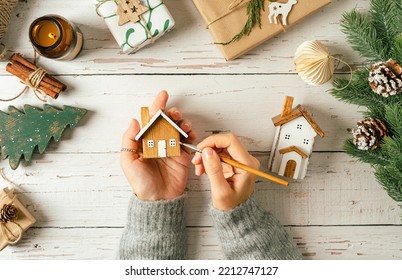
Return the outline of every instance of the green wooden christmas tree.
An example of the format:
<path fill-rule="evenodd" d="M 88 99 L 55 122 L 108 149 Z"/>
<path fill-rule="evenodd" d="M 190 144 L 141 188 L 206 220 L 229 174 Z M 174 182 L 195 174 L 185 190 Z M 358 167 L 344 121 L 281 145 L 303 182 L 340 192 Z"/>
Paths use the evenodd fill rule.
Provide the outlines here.
<path fill-rule="evenodd" d="M 29 105 L 24 105 L 24 110 L 21 111 L 11 105 L 8 109 L 8 114 L 0 110 L 0 137 L 1 159 L 9 158 L 9 164 L 14 171 L 17 168 L 23 156 L 26 161 L 30 161 L 35 147 L 38 146 L 39 152 L 43 153 L 47 147 L 52 136 L 57 143 L 61 139 L 62 133 L 67 126 L 74 128 L 83 116 L 86 114 L 87 110 L 68 106 L 64 106 L 62 110 L 52 106 L 45 104 L 43 110 L 34 107 Z"/>

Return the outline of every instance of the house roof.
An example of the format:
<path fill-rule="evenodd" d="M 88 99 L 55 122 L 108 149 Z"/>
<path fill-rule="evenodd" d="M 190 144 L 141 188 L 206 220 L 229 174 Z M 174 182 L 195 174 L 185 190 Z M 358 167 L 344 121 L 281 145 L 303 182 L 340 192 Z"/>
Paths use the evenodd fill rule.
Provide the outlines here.
<path fill-rule="evenodd" d="M 291 147 L 284 148 L 280 150 L 279 151 L 280 154 L 283 154 L 294 151 L 295 152 L 297 153 L 304 158 L 305 158 L 309 157 L 305 153 L 295 146 L 289 146 Z"/>
<path fill-rule="evenodd" d="M 162 117 L 167 121 L 178 131 L 186 138 L 188 137 L 187 133 L 186 133 L 177 125 L 165 114 L 164 114 L 162 110 L 159 110 L 149 121 L 140 131 L 136 136 L 135 139 L 137 142 L 153 124 L 159 117 Z"/>
<path fill-rule="evenodd" d="M 299 105 L 297 107 L 293 109 L 290 113 L 284 116 L 281 115 L 283 114 L 280 114 L 272 118 L 272 120 L 275 126 L 280 126 L 297 118 L 301 116 L 303 116 L 308 122 L 320 137 L 324 137 L 325 134 L 319 126 L 309 114 L 303 106 Z"/>

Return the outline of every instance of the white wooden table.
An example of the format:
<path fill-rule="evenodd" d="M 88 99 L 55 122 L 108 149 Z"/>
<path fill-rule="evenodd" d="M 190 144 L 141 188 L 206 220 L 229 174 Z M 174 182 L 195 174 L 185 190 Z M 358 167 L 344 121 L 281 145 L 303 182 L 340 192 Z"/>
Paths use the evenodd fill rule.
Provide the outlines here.
<path fill-rule="evenodd" d="M 30 59 L 34 55 L 27 36 L 28 25 L 37 17 L 50 13 L 57 13 L 76 23 L 85 35 L 85 46 L 79 57 L 71 62 L 58 62 L 41 58 L 38 63 L 64 81 L 70 88 L 55 101 L 48 101 L 55 106 L 70 105 L 91 110 L 76 129 L 66 129 L 60 143 L 52 142 L 44 155 L 36 153 L 31 163 L 22 165 L 13 172 L 6 161 L 0 161 L 6 175 L 19 186 L 19 197 L 37 219 L 37 223 L 25 233 L 18 245 L 6 247 L 0 254 L 0 259 L 114 259 L 125 223 L 127 205 L 131 192 L 119 165 L 121 135 L 133 117 L 139 118 L 139 107 L 150 104 L 157 92 L 165 88 L 171 93 L 170 105 L 180 107 L 186 117 L 191 119 L 200 140 L 213 132 L 234 131 L 250 151 L 259 158 L 265 171 L 275 131 L 270 118 L 280 112 L 285 95 L 295 96 L 295 104 L 304 104 L 327 135 L 317 140 L 306 178 L 294 182 L 287 188 L 259 179 L 256 184 L 256 196 L 263 207 L 273 212 L 286 227 L 306 259 L 402 259 L 402 236 L 401 209 L 387 194 L 376 181 L 370 166 L 358 162 L 342 151 L 343 140 L 350 137 L 349 129 L 359 120 L 364 109 L 338 101 L 326 92 L 331 86 L 312 87 L 303 82 L 295 72 L 292 58 L 298 45 L 307 40 L 316 39 L 323 41 L 334 53 L 341 53 L 352 66 L 361 65 L 362 61 L 346 42 L 339 25 L 341 14 L 354 8 L 367 9 L 369 2 L 365 0 L 352 1 L 336 0 L 326 8 L 240 58 L 230 62 L 225 61 L 215 45 L 199 14 L 190 0 L 165 0 L 177 24 L 175 29 L 151 46 L 129 56 L 121 54 L 117 45 L 102 19 L 97 16 L 91 1 L 71 0 L 62 2 L 58 1 L 30 0 L 20 2 L 15 10 L 5 42 L 12 52 L 20 52 Z M 189 177 L 186 217 L 189 259 L 224 259 L 208 212 L 210 193 L 207 177 Z M 2 97 L 11 96 L 20 90 L 21 86 L 17 79 L 5 72 L 5 62 L 0 62 L 0 92 Z M 43 106 L 31 92 L 13 102 L 0 103 L 0 109 L 5 111 L 9 105 L 20 107 L 24 104 Z"/>

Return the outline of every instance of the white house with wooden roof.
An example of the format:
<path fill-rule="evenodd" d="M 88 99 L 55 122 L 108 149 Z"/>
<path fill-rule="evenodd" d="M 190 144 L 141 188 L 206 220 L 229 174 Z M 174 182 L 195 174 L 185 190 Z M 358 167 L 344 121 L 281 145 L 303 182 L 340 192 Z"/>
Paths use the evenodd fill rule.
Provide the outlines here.
<path fill-rule="evenodd" d="M 143 158 L 161 158 L 179 156 L 181 151 L 180 146 L 180 134 L 187 139 L 188 136 L 182 129 L 165 114 L 160 110 L 150 119 L 148 107 L 141 107 L 141 116 L 142 128 L 135 138 L 136 141 L 142 139 Z"/>
<path fill-rule="evenodd" d="M 316 135 L 317 136 L 324 137 L 324 132 L 309 114 L 303 106 L 299 105 L 292 109 L 293 101 L 293 97 L 287 96 L 281 114 L 272 118 L 273 123 L 277 128 L 268 164 L 268 168 L 270 171 L 289 178 L 298 179 L 303 179 L 306 175 L 309 159 L 312 153 Z"/>

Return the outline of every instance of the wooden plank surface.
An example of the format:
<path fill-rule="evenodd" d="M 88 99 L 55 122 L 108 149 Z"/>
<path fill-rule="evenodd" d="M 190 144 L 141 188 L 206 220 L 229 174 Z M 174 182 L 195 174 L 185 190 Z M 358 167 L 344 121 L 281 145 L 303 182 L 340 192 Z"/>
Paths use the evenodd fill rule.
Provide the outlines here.
<path fill-rule="evenodd" d="M 400 259 L 402 255 L 402 228 L 398 226 L 346 226 L 342 227 L 332 226 L 325 227 L 310 226 L 306 227 L 286 227 L 305 259 L 332 260 L 341 259 L 382 260 Z M 96 259 L 115 259 L 118 254 L 118 247 L 123 228 L 107 228 L 31 228 L 24 236 L 18 246 L 8 246 L 0 255 L 0 259 Z M 224 259 L 216 233 L 213 228 L 188 228 L 186 231 L 188 240 L 187 245 L 188 259 Z"/>
<path fill-rule="evenodd" d="M 212 133 L 230 131 L 235 132 L 247 148 L 260 160 L 265 171 L 275 131 L 271 118 L 280 113 L 285 95 L 295 96 L 294 104 L 304 104 L 326 134 L 325 138 L 317 140 L 305 180 L 291 181 L 288 188 L 262 180 L 257 180 L 255 196 L 262 207 L 274 214 L 286 227 L 306 259 L 402 259 L 402 210 L 386 193 L 376 181 L 370 166 L 358 162 L 342 151 L 343 140 L 351 136 L 349 131 L 360 118 L 364 109 L 337 101 L 327 92 L 332 86 L 309 87 L 295 74 L 293 60 L 294 50 L 305 40 L 318 39 L 328 45 L 332 53 L 342 53 L 346 61 L 354 67 L 361 65 L 363 61 L 349 47 L 340 29 L 339 20 L 343 12 L 356 7 L 362 10 L 367 9 L 369 0 L 348 1 L 337 0 L 319 12 L 235 61 L 225 61 L 213 42 L 192 2 L 188 0 L 165 1 L 177 23 L 175 29 L 152 45 L 130 56 L 120 54 L 118 47 L 102 19 L 97 16 L 91 1 L 68 0 L 68 6 L 57 1 L 32 0 L 19 2 L 4 42 L 12 52 L 20 52 L 32 59 L 32 50 L 26 36 L 29 25 L 34 19 L 48 13 L 58 13 L 75 22 L 83 32 L 86 39 L 84 49 L 78 58 L 70 62 L 59 62 L 40 58 L 39 63 L 69 86 L 69 90 L 48 103 L 57 106 L 68 105 L 85 108 L 90 111 L 74 130 L 66 129 L 60 143 L 52 142 L 44 155 L 35 154 L 32 163 L 24 163 L 15 171 L 10 170 L 7 160 L 0 162 L 7 176 L 18 185 L 18 196 L 39 221 L 24 236 L 20 243 L 0 252 L 0 259 L 115 259 L 125 221 L 127 205 L 131 192 L 118 163 L 121 137 L 131 118 L 140 118 L 140 106 L 148 106 L 159 89 L 166 89 L 171 93 L 170 105 L 179 107 L 185 116 L 190 118 L 201 140 Z M 210 193 L 207 177 L 195 177 L 191 166 L 186 207 L 188 259 L 224 259 L 209 213 Z M 0 62 L 0 97 L 11 97 L 23 87 L 16 79 L 4 71 L 6 62 Z M 0 110 L 6 111 L 9 104 L 21 108 L 23 104 L 43 106 L 30 92 L 14 102 L 0 104 Z M 347 66 L 337 70 L 347 77 Z"/>

